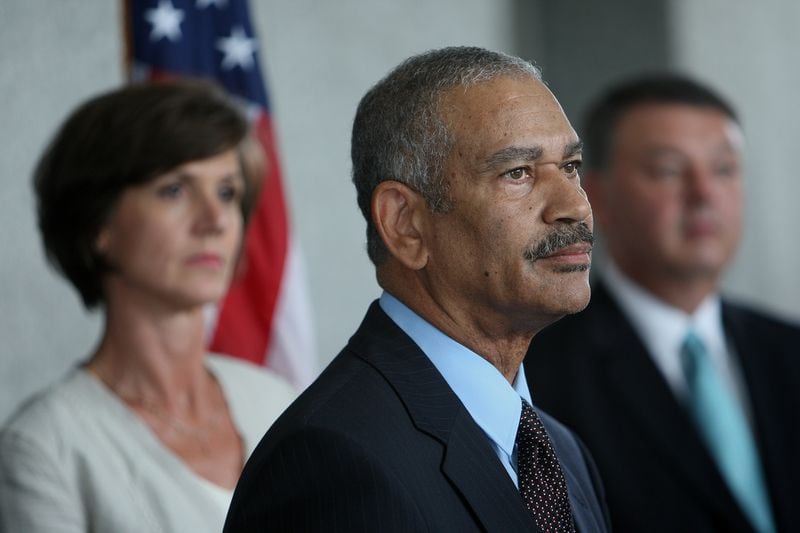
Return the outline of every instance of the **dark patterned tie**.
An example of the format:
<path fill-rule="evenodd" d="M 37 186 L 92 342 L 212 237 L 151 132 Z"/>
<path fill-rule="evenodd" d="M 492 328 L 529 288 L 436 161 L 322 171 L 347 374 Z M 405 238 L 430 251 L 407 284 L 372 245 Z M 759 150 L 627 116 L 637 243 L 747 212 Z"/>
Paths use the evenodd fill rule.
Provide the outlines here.
<path fill-rule="evenodd" d="M 544 533 L 570 533 L 575 532 L 565 478 L 549 438 L 541 421 L 531 406 L 523 398 L 521 416 L 516 439 L 519 489 L 526 507 L 531 511 L 536 524 Z"/>

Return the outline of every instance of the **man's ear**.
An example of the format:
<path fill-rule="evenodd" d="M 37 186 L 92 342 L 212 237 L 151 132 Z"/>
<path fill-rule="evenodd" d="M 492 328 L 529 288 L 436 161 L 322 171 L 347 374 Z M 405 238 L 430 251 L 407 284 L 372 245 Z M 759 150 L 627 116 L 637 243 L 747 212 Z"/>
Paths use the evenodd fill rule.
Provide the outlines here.
<path fill-rule="evenodd" d="M 599 171 L 587 171 L 582 178 L 582 186 L 586 192 L 592 209 L 592 213 L 594 221 L 601 226 L 605 226 L 607 215 L 606 203 L 605 198 L 607 186 L 605 180 L 610 179 Z"/>
<path fill-rule="evenodd" d="M 423 236 L 423 231 L 428 209 L 424 198 L 410 187 L 398 181 L 389 180 L 379 183 L 372 195 L 371 208 L 373 221 L 380 236 L 391 255 L 405 267 L 414 270 L 419 270 L 427 264 L 427 250 Z"/>

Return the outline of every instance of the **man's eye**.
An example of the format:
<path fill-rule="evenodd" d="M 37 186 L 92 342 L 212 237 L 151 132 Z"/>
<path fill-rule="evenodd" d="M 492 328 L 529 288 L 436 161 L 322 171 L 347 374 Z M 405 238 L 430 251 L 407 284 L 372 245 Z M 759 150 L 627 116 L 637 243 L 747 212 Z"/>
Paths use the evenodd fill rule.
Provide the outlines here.
<path fill-rule="evenodd" d="M 650 174 L 652 178 L 659 179 L 668 179 L 680 177 L 683 175 L 682 169 L 671 167 L 655 167 L 650 169 Z"/>
<path fill-rule="evenodd" d="M 516 168 L 505 173 L 504 175 L 510 179 L 515 181 L 523 179 L 529 175 L 526 168 Z"/>
<path fill-rule="evenodd" d="M 570 161 L 563 165 L 563 169 L 565 173 L 572 176 L 578 174 L 582 165 L 582 160 L 573 160 L 575 161 Z"/>
<path fill-rule="evenodd" d="M 643 171 L 651 178 L 657 180 L 670 180 L 682 177 L 687 169 L 686 165 L 679 161 L 665 160 L 667 161 L 654 161 L 644 165 Z"/>
<path fill-rule="evenodd" d="M 713 167 L 713 171 L 717 176 L 728 177 L 735 176 L 739 171 L 738 165 L 729 163 L 719 163 Z"/>

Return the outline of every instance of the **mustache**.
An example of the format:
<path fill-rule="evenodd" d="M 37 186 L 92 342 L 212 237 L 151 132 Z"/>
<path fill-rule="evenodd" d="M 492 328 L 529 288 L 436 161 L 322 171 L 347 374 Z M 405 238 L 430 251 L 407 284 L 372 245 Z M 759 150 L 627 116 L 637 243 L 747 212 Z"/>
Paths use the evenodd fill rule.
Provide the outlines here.
<path fill-rule="evenodd" d="M 582 222 L 577 224 L 560 226 L 555 229 L 539 242 L 531 245 L 524 252 L 525 259 L 532 262 L 550 255 L 561 249 L 578 243 L 585 242 L 593 246 L 594 242 L 594 236 L 587 224 Z"/>

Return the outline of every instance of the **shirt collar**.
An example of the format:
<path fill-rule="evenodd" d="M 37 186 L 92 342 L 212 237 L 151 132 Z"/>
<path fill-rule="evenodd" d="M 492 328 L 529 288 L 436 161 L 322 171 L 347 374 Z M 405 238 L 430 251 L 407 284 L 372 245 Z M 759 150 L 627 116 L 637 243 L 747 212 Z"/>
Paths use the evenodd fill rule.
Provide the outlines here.
<path fill-rule="evenodd" d="M 641 338 L 652 357 L 672 386 L 683 387 L 684 381 L 679 355 L 685 336 L 691 328 L 704 343 L 713 359 L 725 357 L 726 346 L 721 314 L 721 302 L 717 293 L 707 296 L 692 315 L 671 306 L 637 284 L 620 271 L 613 261 L 608 260 L 604 266 L 602 274 L 609 291 L 618 303 Z"/>
<path fill-rule="evenodd" d="M 494 443 L 508 456 L 512 455 L 521 411 L 520 397 L 532 403 L 522 364 L 512 386 L 494 366 L 481 356 L 449 337 L 429 323 L 388 292 L 383 292 L 380 299 L 381 308 L 418 346 L 432 362 L 475 421 Z"/>

